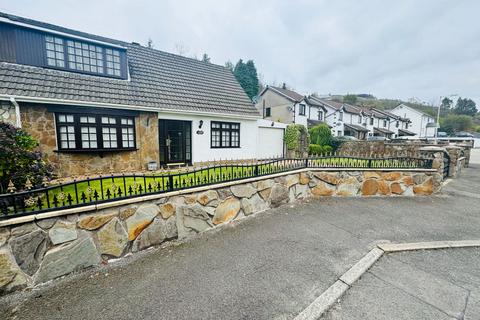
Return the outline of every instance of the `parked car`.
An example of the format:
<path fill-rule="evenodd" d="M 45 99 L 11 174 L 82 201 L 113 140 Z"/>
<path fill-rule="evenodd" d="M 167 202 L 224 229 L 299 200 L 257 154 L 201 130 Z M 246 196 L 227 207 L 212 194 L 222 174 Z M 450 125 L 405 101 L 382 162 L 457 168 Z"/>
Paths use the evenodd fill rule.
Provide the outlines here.
<path fill-rule="evenodd" d="M 466 137 L 473 138 L 474 136 L 474 135 L 468 132 L 467 132 L 461 131 L 463 132 L 458 132 L 454 134 L 454 137 Z"/>
<path fill-rule="evenodd" d="M 445 132 L 440 131 L 438 132 L 437 133 L 437 137 L 443 137 L 441 138 L 446 137 L 449 135 Z"/>

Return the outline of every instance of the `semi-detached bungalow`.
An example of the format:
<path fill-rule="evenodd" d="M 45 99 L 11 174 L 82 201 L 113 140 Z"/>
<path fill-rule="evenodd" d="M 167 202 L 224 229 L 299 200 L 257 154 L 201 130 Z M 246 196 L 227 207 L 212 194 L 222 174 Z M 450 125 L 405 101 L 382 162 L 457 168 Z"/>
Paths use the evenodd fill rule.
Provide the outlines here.
<path fill-rule="evenodd" d="M 148 163 L 167 164 L 188 164 L 216 159 L 236 159 L 255 158 L 257 154 L 259 123 L 260 115 L 231 72 L 224 67 L 148 48 L 135 43 L 128 43 L 11 15 L 0 12 L 0 100 L 3 119 L 23 128 L 39 140 L 41 150 L 56 167 L 59 176 L 145 170 Z"/>

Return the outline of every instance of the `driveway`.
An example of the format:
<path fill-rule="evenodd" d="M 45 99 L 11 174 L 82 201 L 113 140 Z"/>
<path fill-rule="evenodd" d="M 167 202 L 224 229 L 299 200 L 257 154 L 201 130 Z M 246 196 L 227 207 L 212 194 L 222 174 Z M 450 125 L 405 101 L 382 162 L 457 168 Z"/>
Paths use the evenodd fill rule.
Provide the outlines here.
<path fill-rule="evenodd" d="M 347 319 L 351 320 L 410 319 L 430 319 L 434 320 L 453 319 L 480 319 L 480 253 L 480 248 L 457 248 L 440 250 L 425 250 L 413 252 L 391 253 L 383 257 L 357 282 L 347 292 L 340 302 L 331 308 L 321 319 L 332 320 Z"/>
<path fill-rule="evenodd" d="M 208 232 L 188 242 L 153 250 L 130 258 L 127 262 L 68 277 L 42 289 L 0 300 L 0 315 L 14 319 L 275 319 L 291 319 L 307 306 L 379 241 L 408 242 L 442 240 L 464 240 L 480 238 L 480 169 L 480 164 L 472 163 L 470 168 L 464 170 L 460 178 L 449 183 L 442 194 L 432 197 L 400 198 L 326 198 L 271 210 L 229 225 L 216 232 Z"/>

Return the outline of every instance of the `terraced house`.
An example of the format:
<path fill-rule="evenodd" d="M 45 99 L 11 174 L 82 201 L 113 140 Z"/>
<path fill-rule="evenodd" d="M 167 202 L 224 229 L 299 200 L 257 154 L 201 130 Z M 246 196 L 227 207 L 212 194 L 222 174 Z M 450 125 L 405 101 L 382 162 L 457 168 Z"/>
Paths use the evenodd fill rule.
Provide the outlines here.
<path fill-rule="evenodd" d="M 231 72 L 224 67 L 148 48 L 135 43 L 124 42 L 7 14 L 0 13 L 0 100 L 3 120 L 20 126 L 39 140 L 41 150 L 57 168 L 59 176 L 143 170 L 152 165 L 186 164 L 223 158 L 253 158 L 257 156 L 259 114 Z"/>

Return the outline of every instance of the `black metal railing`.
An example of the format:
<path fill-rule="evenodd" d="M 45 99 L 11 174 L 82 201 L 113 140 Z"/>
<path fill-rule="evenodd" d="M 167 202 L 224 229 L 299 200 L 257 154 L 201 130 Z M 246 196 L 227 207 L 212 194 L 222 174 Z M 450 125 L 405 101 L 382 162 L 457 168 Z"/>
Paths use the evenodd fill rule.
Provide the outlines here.
<path fill-rule="evenodd" d="M 0 195 L 0 219 L 34 214 L 53 210 L 64 209 L 142 196 L 152 194 L 158 194 L 185 189 L 262 176 L 305 168 L 376 168 L 380 169 L 393 168 L 401 168 L 405 169 L 422 168 L 428 169 L 432 167 L 432 159 L 408 157 L 394 157 L 376 158 L 329 155 L 309 158 L 293 159 L 279 159 L 259 160 L 236 163 L 223 163 L 161 174 L 131 175 L 112 175 L 70 182 L 38 189 L 4 194 Z"/>

